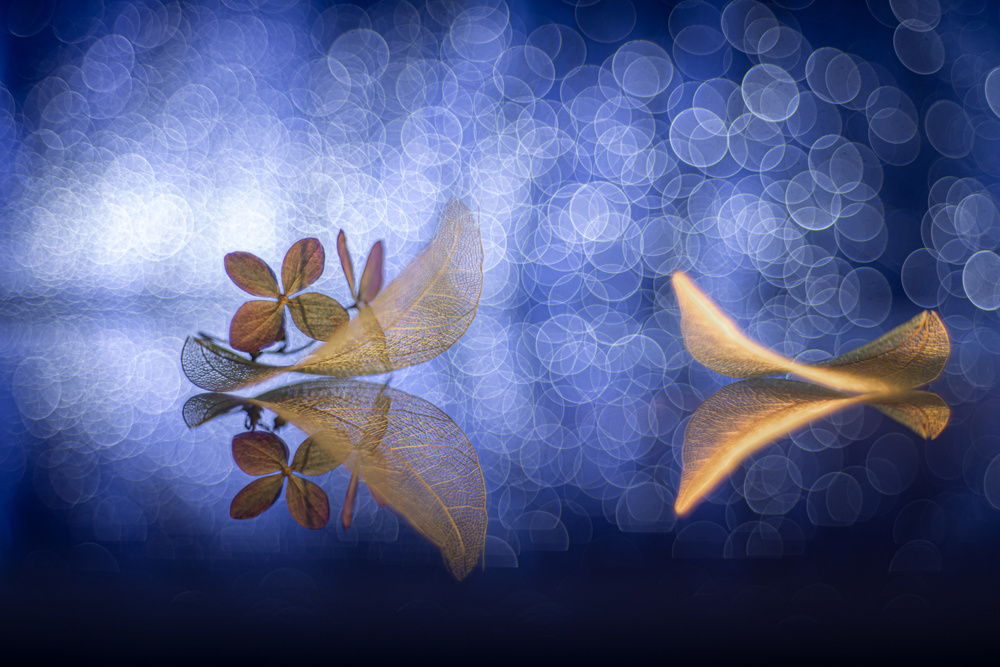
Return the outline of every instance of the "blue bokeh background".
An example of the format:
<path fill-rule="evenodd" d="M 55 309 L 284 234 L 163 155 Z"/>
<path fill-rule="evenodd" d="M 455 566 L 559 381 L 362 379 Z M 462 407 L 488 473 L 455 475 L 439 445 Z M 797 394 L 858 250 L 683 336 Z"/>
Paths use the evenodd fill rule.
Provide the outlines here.
<path fill-rule="evenodd" d="M 0 424 L 0 561 L 8 597 L 29 609 L 8 619 L 27 628 L 59 620 L 68 650 L 83 637 L 101 637 L 101 619 L 162 640 L 142 619 L 166 618 L 186 629 L 207 618 L 197 642 L 239 651 L 210 630 L 226 622 L 250 634 L 272 622 L 313 630 L 342 622 L 369 639 L 380 630 L 418 644 L 445 635 L 465 642 L 554 637 L 579 650 L 639 650 L 665 638 L 680 651 L 712 637 L 721 618 L 746 642 L 772 645 L 788 634 L 879 646 L 887 628 L 933 645 L 926 627 L 964 627 L 971 639 L 990 616 L 991 560 L 1000 545 L 1000 432 L 997 427 L 1000 284 L 1000 13 L 986 0 L 650 2 L 383 2 L 356 5 L 280 0 L 80 2 L 6 1 L 0 40 L 0 333 Z M 463 428 L 479 454 L 486 482 L 489 525 L 483 570 L 456 588 L 431 547 L 363 491 L 352 530 L 305 531 L 280 506 L 249 522 L 229 519 L 229 500 L 249 479 L 231 461 L 228 441 L 242 426 L 235 417 L 188 431 L 179 408 L 196 390 L 179 369 L 184 338 L 201 330 L 223 337 L 244 296 L 226 277 L 221 256 L 236 249 L 254 252 L 275 267 L 294 240 L 316 235 L 331 253 L 341 228 L 359 260 L 375 240 L 385 239 L 388 280 L 429 240 L 444 204 L 454 194 L 480 218 L 485 256 L 483 294 L 476 320 L 457 345 L 429 363 L 392 374 L 392 385 L 439 405 Z M 702 400 L 730 381 L 695 364 L 683 349 L 669 275 L 684 269 L 756 339 L 794 358 L 818 361 L 875 338 L 925 308 L 940 311 L 954 343 L 947 370 L 932 386 L 953 408 L 953 421 L 940 438 L 928 443 L 871 409 L 855 409 L 801 430 L 752 457 L 689 518 L 673 515 L 685 421 Z M 338 266 L 330 262 L 316 289 L 348 302 Z M 321 482 L 337 504 L 349 477 L 338 470 Z M 615 628 L 621 645 L 581 628 Z"/>

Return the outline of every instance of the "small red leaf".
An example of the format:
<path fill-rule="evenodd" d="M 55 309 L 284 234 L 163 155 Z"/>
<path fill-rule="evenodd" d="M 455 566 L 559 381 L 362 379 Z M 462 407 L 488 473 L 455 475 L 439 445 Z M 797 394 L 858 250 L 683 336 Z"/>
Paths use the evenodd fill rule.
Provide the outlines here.
<path fill-rule="evenodd" d="M 325 295 L 314 292 L 307 292 L 289 300 L 288 305 L 293 321 L 302 332 L 313 339 L 325 341 L 332 337 L 336 330 L 348 322 L 350 318 L 346 310 L 335 300 Z"/>
<path fill-rule="evenodd" d="M 295 520 L 306 528 L 315 529 L 323 528 L 328 522 L 330 513 L 328 496 L 319 486 L 310 481 L 295 475 L 290 475 L 286 498 L 289 510 Z"/>
<path fill-rule="evenodd" d="M 282 488 L 284 475 L 278 474 L 254 480 L 240 491 L 234 498 L 231 504 L 230 514 L 233 519 L 249 519 L 257 516 L 274 504 L 278 497 Z"/>
<path fill-rule="evenodd" d="M 316 281 L 323 273 L 325 261 L 325 251 L 317 238 L 307 238 L 298 241 L 287 252 L 282 265 L 282 283 L 287 297 L 307 287 Z"/>
<path fill-rule="evenodd" d="M 357 299 L 357 292 L 356 292 L 352 261 L 346 243 L 346 236 L 343 230 L 340 230 L 337 240 L 337 245 L 338 253 L 343 271 L 347 280 L 352 298 Z"/>
<path fill-rule="evenodd" d="M 378 241 L 373 246 L 369 254 L 363 274 L 360 281 L 357 299 L 359 303 L 369 304 L 377 295 L 381 287 L 383 274 L 383 245 L 382 241 Z"/>
<path fill-rule="evenodd" d="M 284 441 L 272 433 L 264 431 L 249 431 L 236 435 L 232 440 L 232 452 L 234 460 L 243 471 L 252 475 L 264 475 L 280 471 L 287 466 L 289 453 L 289 449 Z"/>
<path fill-rule="evenodd" d="M 248 252 L 235 252 L 225 255 L 225 270 L 234 283 L 243 290 L 253 295 L 278 298 L 280 294 L 275 275 L 271 269 L 263 260 Z"/>
<path fill-rule="evenodd" d="M 348 530 L 351 524 L 357 496 L 359 477 L 357 467 L 354 468 L 342 508 L 341 517 L 341 521 L 344 531 Z"/>
<path fill-rule="evenodd" d="M 230 345 L 235 349 L 254 354 L 258 353 L 264 348 L 284 338 L 284 330 L 283 309 L 278 302 L 253 300 L 243 304 L 232 319 L 230 329 Z"/>

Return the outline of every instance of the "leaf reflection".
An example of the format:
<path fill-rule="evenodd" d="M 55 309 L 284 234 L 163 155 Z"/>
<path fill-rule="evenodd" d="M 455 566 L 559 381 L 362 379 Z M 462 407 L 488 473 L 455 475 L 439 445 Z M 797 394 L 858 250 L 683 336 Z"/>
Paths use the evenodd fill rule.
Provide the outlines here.
<path fill-rule="evenodd" d="M 749 455 L 791 431 L 856 404 L 868 404 L 905 425 L 922 437 L 932 439 L 938 436 L 948 422 L 950 410 L 941 397 L 933 393 L 911 390 L 853 395 L 813 384 L 777 379 L 751 379 L 727 385 L 703 402 L 693 414 L 686 428 L 682 452 L 683 471 L 675 508 L 677 514 L 686 514 Z"/>
<path fill-rule="evenodd" d="M 854 404 L 869 404 L 925 438 L 936 438 L 949 421 L 950 410 L 941 397 L 932 393 L 911 390 L 936 378 L 944 368 L 951 347 L 947 332 L 937 313 L 925 311 L 873 341 L 827 361 L 810 365 L 797 363 L 749 339 L 725 313 L 684 274 L 677 271 L 672 279 L 681 315 L 681 329 L 685 347 L 696 360 L 722 375 L 751 379 L 726 386 L 707 399 L 693 414 L 687 426 L 682 450 L 683 472 L 674 510 L 680 515 L 688 512 L 747 456 L 787 433 Z M 761 378 L 789 372 L 820 384 Z"/>
<path fill-rule="evenodd" d="M 453 198 L 449 202 L 433 239 L 415 259 L 365 307 L 359 307 L 359 315 L 339 329 L 313 354 L 291 366 L 273 366 L 252 361 L 202 338 L 188 338 L 182 352 L 182 365 L 189 379 L 199 387 L 215 391 L 228 391 L 252 385 L 289 371 L 343 378 L 384 373 L 431 359 L 452 346 L 468 327 L 475 315 L 481 291 L 483 254 L 478 226 L 469 211 L 459 199 Z M 358 292 L 358 304 L 376 292 L 381 281 L 381 249 L 370 255 Z"/>
<path fill-rule="evenodd" d="M 388 387 L 356 380 L 323 379 L 284 386 L 248 399 L 219 393 L 201 394 L 189 399 L 184 407 L 184 419 L 190 427 L 198 426 L 238 406 L 268 409 L 310 435 L 295 454 L 291 469 L 308 475 L 343 463 L 352 470 L 353 485 L 363 478 L 376 500 L 386 503 L 440 549 L 454 577 L 463 579 L 482 557 L 486 528 L 485 485 L 476 453 L 462 430 L 442 411 L 425 400 Z M 353 511 L 353 498 L 350 490 L 341 519 Z"/>

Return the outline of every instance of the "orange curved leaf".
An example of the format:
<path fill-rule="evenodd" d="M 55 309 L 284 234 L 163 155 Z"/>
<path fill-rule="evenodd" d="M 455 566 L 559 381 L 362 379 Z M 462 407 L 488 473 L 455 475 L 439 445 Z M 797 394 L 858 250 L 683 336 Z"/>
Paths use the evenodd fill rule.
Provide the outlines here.
<path fill-rule="evenodd" d="M 325 252 L 319 240 L 315 238 L 306 238 L 298 241 L 287 251 L 282 266 L 282 283 L 285 295 L 290 296 L 314 283 L 323 274 L 325 261 Z"/>
<path fill-rule="evenodd" d="M 931 381 L 943 370 L 950 348 L 947 332 L 937 313 L 925 311 L 870 343 L 828 361 L 811 365 L 797 363 L 751 340 L 682 272 L 675 272 L 672 279 L 681 315 L 681 329 L 685 347 L 694 358 L 710 369 L 727 376 L 741 378 L 763 377 L 790 373 L 832 388 L 854 392 L 884 392 L 915 387 Z"/>
<path fill-rule="evenodd" d="M 224 260 L 226 272 L 234 283 L 243 290 L 253 295 L 277 298 L 281 295 L 275 275 L 271 269 L 262 259 L 248 252 L 233 252 L 226 255 Z"/>
<path fill-rule="evenodd" d="M 707 399 L 692 414 L 685 431 L 682 453 L 683 471 L 675 506 L 676 513 L 680 515 L 688 512 L 751 454 L 793 430 L 852 405 L 863 403 L 871 405 L 926 438 L 935 438 L 947 423 L 951 411 L 939 396 L 927 392 L 907 391 L 854 395 L 812 384 L 780 379 L 751 379 L 727 385 Z"/>
<path fill-rule="evenodd" d="M 330 431 L 324 433 L 322 438 L 311 436 L 301 443 L 296 451 L 295 455 L 290 467 L 292 471 L 313 476 L 325 474 L 344 462 L 352 451 L 352 446 L 347 435 L 339 431 Z"/>

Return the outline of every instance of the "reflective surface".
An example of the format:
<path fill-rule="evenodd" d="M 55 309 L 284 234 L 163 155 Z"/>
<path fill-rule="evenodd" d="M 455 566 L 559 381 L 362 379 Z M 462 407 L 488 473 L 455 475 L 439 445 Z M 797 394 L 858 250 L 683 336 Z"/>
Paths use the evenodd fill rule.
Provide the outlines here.
<path fill-rule="evenodd" d="M 736 2 L 365 3 L 361 6 L 287 0 L 88 2 L 8 2 L 3 9 L 0 103 L 0 327 L 4 342 L 0 356 L 0 562 L 7 631 L 54 651 L 139 651 L 176 636 L 230 656 L 284 646 L 297 635 L 305 650 L 408 654 L 441 641 L 531 654 L 782 651 L 818 641 L 853 655 L 890 650 L 928 657 L 944 634 L 974 643 L 995 616 L 995 561 L 1000 523 L 999 321 L 1000 19 L 988 1 Z M 429 241 L 451 196 L 464 200 L 482 233 L 483 289 L 475 319 L 450 350 L 425 363 L 367 379 L 436 406 L 468 437 L 482 469 L 487 521 L 482 568 L 455 584 L 437 549 L 361 487 L 349 531 L 336 520 L 313 532 L 275 508 L 245 522 L 230 518 L 230 501 L 250 480 L 233 462 L 230 443 L 238 423 L 216 420 L 190 431 L 179 415 L 194 392 L 178 361 L 186 338 L 203 331 L 223 340 L 245 296 L 225 274 L 224 254 L 249 251 L 275 268 L 296 240 L 316 237 L 331 251 L 342 228 L 356 256 L 383 239 L 385 280 L 393 280 Z M 697 407 L 731 381 L 695 362 L 683 348 L 679 310 L 670 278 L 678 269 L 689 275 L 752 340 L 799 364 L 815 364 L 876 339 L 928 309 L 937 312 L 952 342 L 944 373 L 929 386 L 952 410 L 950 426 L 931 443 L 869 407 L 855 406 L 811 424 L 751 456 L 683 519 L 673 513 L 682 475 L 683 436 Z M 347 305 L 354 297 L 330 265 L 314 288 Z M 349 493 L 351 471 L 336 469 L 323 480 L 334 506 Z M 292 348 L 308 341 L 292 330 Z"/>

